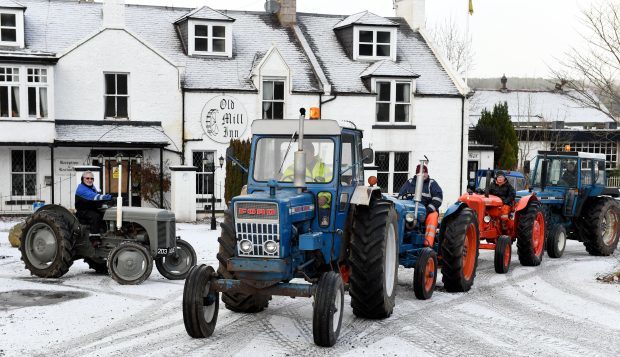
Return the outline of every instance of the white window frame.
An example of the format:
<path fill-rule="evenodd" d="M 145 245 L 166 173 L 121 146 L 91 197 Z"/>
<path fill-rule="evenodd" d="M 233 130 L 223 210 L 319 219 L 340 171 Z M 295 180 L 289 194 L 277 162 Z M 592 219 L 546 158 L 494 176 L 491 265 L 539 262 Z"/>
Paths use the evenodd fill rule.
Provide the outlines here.
<path fill-rule="evenodd" d="M 38 170 L 38 160 L 39 154 L 37 150 L 33 149 L 14 149 L 10 151 L 10 174 L 9 178 L 10 182 L 10 189 L 11 197 L 16 198 L 23 198 L 25 199 L 35 197 L 37 196 L 37 192 Z M 13 195 L 13 185 L 12 178 L 14 174 L 21 175 L 23 176 L 23 185 L 22 189 L 24 190 L 23 195 Z M 18 172 L 14 172 L 13 169 L 12 154 L 14 151 L 18 151 L 22 152 L 23 164 L 23 171 Z M 25 171 L 26 166 L 25 157 L 25 151 L 35 151 L 35 163 L 34 161 L 35 168 L 35 172 L 29 172 Z M 27 195 L 25 183 L 26 182 L 25 177 L 28 174 L 35 174 L 35 191 L 33 195 Z"/>
<path fill-rule="evenodd" d="M 22 48 L 24 47 L 24 28 L 23 11 L 19 10 L 1 9 L 0 14 L 10 14 L 15 16 L 16 27 L 6 27 L 8 28 L 16 30 L 16 41 L 2 41 L 0 35 L 0 46 L 14 46 Z M 0 25 L 0 32 L 2 27 Z"/>
<path fill-rule="evenodd" d="M 130 94 L 131 90 L 130 83 L 130 74 L 126 72 L 104 72 L 103 81 L 103 115 L 104 119 L 131 119 L 131 111 Z M 111 96 L 114 97 L 127 97 L 127 117 L 120 117 L 116 116 L 110 117 L 106 116 L 106 107 L 107 103 L 106 99 Z M 105 88 L 106 84 L 106 75 L 125 75 L 127 78 L 127 94 L 118 94 L 118 88 L 115 88 L 115 94 L 106 94 Z M 118 114 L 117 101 L 115 101 L 115 114 Z M 117 83 L 116 79 L 114 83 Z"/>
<path fill-rule="evenodd" d="M 50 109 L 49 105 L 50 103 L 50 92 L 48 88 L 48 83 L 49 73 L 47 68 L 43 67 L 27 67 L 26 72 L 27 88 L 26 90 L 27 116 L 31 117 L 35 117 L 38 119 L 49 117 Z M 30 114 L 30 107 L 29 103 L 30 97 L 29 88 L 35 88 L 35 98 L 36 112 L 34 116 Z M 41 115 L 41 90 L 46 89 L 46 99 L 47 115 Z"/>
<path fill-rule="evenodd" d="M 264 82 L 282 82 L 284 87 L 283 90 L 283 100 L 271 100 L 267 102 L 276 103 L 283 103 L 283 113 L 282 111 L 283 117 L 274 119 L 286 119 L 286 112 L 287 90 L 287 78 L 277 77 L 262 77 L 261 82 L 260 104 L 261 116 L 262 119 L 272 119 L 270 118 L 263 118 L 263 106 L 264 102 L 266 102 L 263 98 L 264 92 Z"/>
<path fill-rule="evenodd" d="M 232 24 L 228 23 L 229 22 L 214 21 L 188 20 L 188 55 L 200 55 L 219 56 L 232 57 Z M 195 30 L 196 26 L 208 26 L 208 37 L 200 36 L 198 38 L 206 38 L 208 41 L 208 51 L 198 51 L 195 47 L 195 41 L 196 37 Z M 225 39 L 225 52 L 213 52 L 213 39 Z M 213 37 L 213 26 L 221 26 L 225 28 L 225 37 Z"/>
<path fill-rule="evenodd" d="M 378 121 L 375 113 L 374 123 L 378 125 L 412 125 L 414 121 L 413 118 L 413 108 L 415 85 L 413 80 L 394 79 L 386 78 L 373 78 L 371 86 L 372 91 L 376 96 L 376 104 L 385 103 L 388 102 L 378 100 L 377 87 L 377 82 L 390 82 L 390 98 L 389 121 Z M 409 97 L 409 102 L 396 102 L 396 88 L 397 84 L 409 84 L 410 88 Z M 395 120 L 396 114 L 396 106 L 397 104 L 409 106 L 408 115 L 409 121 L 398 122 Z"/>
<path fill-rule="evenodd" d="M 403 150 L 376 150 L 375 153 L 384 152 L 389 153 L 388 164 L 388 171 L 377 171 L 377 174 L 382 173 L 388 173 L 388 186 L 385 193 L 393 195 L 398 193 L 400 187 L 396 188 L 396 191 L 392 191 L 391 188 L 393 188 L 394 182 L 394 175 L 398 173 L 407 173 L 407 179 L 411 178 L 411 170 L 405 171 L 396 171 L 395 164 L 396 163 L 395 158 L 396 153 L 408 153 L 408 166 L 410 170 L 411 168 L 411 164 L 412 152 Z"/>
<path fill-rule="evenodd" d="M 3 70 L 4 73 L 0 75 L 5 77 L 4 80 L 0 80 L 0 87 L 7 87 L 8 98 L 7 99 L 8 111 L 8 115 L 3 117 L 0 112 L 0 118 L 18 118 L 23 115 L 22 90 L 20 83 L 23 80 L 22 69 L 20 66 L 12 66 L 0 66 Z M 12 96 L 13 88 L 18 88 L 18 94 L 19 116 L 13 116 L 13 105 Z M 7 70 L 9 70 L 10 68 L 11 74 L 7 74 Z M 9 75 L 12 80 L 6 80 Z"/>
<path fill-rule="evenodd" d="M 375 60 L 390 59 L 396 62 L 397 28 L 388 27 L 366 26 L 354 26 L 353 31 L 353 60 Z M 371 56 L 360 55 L 359 51 L 360 39 L 360 31 L 369 31 L 373 32 L 373 55 Z M 390 32 L 390 56 L 376 56 L 377 46 L 377 32 Z"/>

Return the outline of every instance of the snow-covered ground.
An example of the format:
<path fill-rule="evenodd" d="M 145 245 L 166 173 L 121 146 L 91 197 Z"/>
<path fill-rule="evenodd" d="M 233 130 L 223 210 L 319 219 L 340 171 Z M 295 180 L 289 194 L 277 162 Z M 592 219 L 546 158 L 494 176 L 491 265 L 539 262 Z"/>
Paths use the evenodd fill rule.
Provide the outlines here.
<path fill-rule="evenodd" d="M 221 303 L 215 334 L 209 339 L 192 339 L 185 333 L 181 308 L 183 281 L 168 281 L 155 270 L 148 280 L 138 286 L 120 286 L 107 276 L 97 275 L 81 261 L 76 261 L 67 275 L 59 279 L 42 279 L 31 276 L 24 268 L 19 251 L 8 244 L 8 229 L 14 222 L 0 221 L 0 356 L 48 355 L 53 356 L 105 356 L 118 355 L 267 356 L 330 355 L 353 356 L 567 356 L 573 355 L 620 356 L 620 284 L 606 284 L 596 281 L 596 276 L 620 270 L 620 250 L 612 257 L 591 257 L 579 242 L 569 241 L 564 256 L 556 261 L 546 257 L 541 267 L 522 267 L 514 256 L 509 274 L 494 274 L 492 251 L 482 251 L 474 287 L 469 293 L 454 294 L 443 291 L 439 276 L 437 289 L 430 301 L 416 301 L 411 285 L 414 270 L 400 269 L 397 302 L 394 314 L 386 320 L 368 320 L 356 318 L 352 313 L 347 296 L 340 339 L 333 348 L 315 347 L 312 337 L 312 302 L 306 298 L 274 297 L 266 311 L 256 314 L 240 314 L 227 311 Z M 194 246 L 200 262 L 215 266 L 219 232 L 210 232 L 208 224 L 178 224 L 178 234 Z"/>

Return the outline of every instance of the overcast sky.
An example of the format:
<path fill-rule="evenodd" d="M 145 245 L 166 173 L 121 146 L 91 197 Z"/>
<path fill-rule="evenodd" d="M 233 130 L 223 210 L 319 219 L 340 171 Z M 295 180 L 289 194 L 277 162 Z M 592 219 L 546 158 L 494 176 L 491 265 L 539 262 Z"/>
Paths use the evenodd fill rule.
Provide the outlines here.
<path fill-rule="evenodd" d="M 470 17 L 470 32 L 473 44 L 474 64 L 470 71 L 470 77 L 499 77 L 504 73 L 508 76 L 531 77 L 548 77 L 548 66 L 553 66 L 556 58 L 560 58 L 572 46 L 578 46 L 581 40 L 579 36 L 580 26 L 579 22 L 581 11 L 599 0 L 474 0 L 474 15 Z M 298 11 L 337 14 L 350 14 L 367 10 L 382 16 L 394 16 L 393 0 L 297 0 Z M 464 34 L 466 26 L 468 0 L 426 0 L 427 28 L 434 28 L 437 24 L 452 20 L 460 25 Z M 152 4 L 180 7 L 194 7 L 206 5 L 215 9 L 227 9 L 263 11 L 264 0 L 125 0 L 129 3 Z"/>

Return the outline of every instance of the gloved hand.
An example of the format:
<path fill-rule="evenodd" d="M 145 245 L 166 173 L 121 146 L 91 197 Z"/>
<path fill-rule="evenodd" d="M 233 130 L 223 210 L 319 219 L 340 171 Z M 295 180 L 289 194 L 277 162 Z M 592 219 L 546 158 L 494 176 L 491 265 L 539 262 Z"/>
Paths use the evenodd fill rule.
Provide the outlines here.
<path fill-rule="evenodd" d="M 103 200 L 107 201 L 112 200 L 112 196 L 110 194 L 106 194 L 102 196 L 102 200 Z"/>

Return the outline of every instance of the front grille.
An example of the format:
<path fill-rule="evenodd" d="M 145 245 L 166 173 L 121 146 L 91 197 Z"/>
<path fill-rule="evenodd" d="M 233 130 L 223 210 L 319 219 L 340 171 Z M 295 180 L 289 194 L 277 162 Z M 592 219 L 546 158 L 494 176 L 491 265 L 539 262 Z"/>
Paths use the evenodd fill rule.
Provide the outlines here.
<path fill-rule="evenodd" d="M 252 242 L 253 248 L 251 252 L 247 253 L 242 252 L 238 243 L 237 248 L 238 256 L 269 257 L 279 257 L 280 249 L 279 228 L 277 223 L 239 222 L 236 225 L 236 233 L 237 243 L 246 239 Z M 274 253 L 270 254 L 264 250 L 264 243 L 271 240 L 275 242 L 278 248 Z"/>

